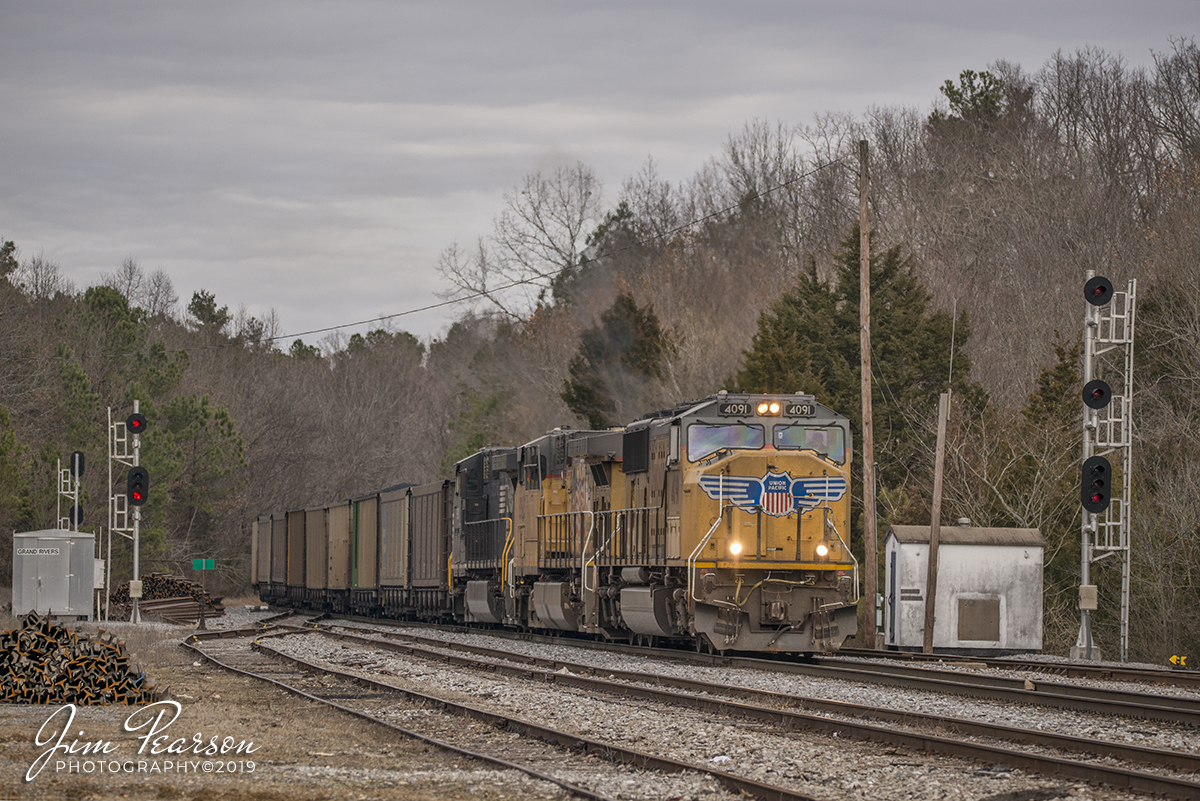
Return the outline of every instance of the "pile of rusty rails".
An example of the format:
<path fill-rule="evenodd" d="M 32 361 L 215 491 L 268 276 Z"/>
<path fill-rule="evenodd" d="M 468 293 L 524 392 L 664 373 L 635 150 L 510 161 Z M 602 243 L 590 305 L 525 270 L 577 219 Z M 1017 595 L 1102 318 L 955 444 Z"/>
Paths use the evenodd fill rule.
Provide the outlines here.
<path fill-rule="evenodd" d="M 95 705 L 121 703 L 131 705 L 156 702 L 162 697 L 140 664 L 131 665 L 125 649 L 125 641 L 101 630 L 95 635 L 81 634 L 55 623 L 50 615 L 42 616 L 32 612 L 22 618 L 20 627 L 0 634 L 0 703 Z"/>
<path fill-rule="evenodd" d="M 139 604 L 140 614 L 170 623 L 185 625 L 196 623 L 202 615 L 207 619 L 223 616 L 225 611 L 220 598 L 209 595 L 197 582 L 167 573 L 150 573 L 142 576 L 142 594 Z M 132 607 L 129 591 L 129 582 L 125 582 L 110 594 L 108 616 L 109 620 L 129 620 Z"/>

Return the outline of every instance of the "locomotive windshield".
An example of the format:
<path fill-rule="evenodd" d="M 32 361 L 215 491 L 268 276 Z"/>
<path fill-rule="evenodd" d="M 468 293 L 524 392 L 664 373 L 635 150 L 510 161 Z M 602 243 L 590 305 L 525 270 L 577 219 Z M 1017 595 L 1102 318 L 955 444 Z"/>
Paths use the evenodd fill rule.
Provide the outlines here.
<path fill-rule="evenodd" d="M 763 449 L 765 440 L 763 426 L 734 423 L 720 425 L 694 424 L 688 427 L 688 458 L 692 461 L 696 461 L 723 449 Z"/>
<path fill-rule="evenodd" d="M 821 427 L 799 424 L 792 425 L 780 424 L 774 427 L 773 435 L 775 448 L 781 450 L 810 450 L 840 465 L 845 462 L 845 445 L 843 429 L 834 425 Z"/>

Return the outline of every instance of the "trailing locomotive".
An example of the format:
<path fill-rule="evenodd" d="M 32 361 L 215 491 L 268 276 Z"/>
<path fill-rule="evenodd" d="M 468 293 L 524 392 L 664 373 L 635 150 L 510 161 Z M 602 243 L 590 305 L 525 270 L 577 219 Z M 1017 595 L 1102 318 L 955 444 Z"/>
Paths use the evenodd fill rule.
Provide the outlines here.
<path fill-rule="evenodd" d="M 457 463 L 453 479 L 420 486 L 400 485 L 359 499 L 262 517 L 254 525 L 252 578 L 265 602 L 404 619 L 437 619 L 526 629 L 577 632 L 631 642 L 690 641 L 705 651 L 833 651 L 856 630 L 857 564 L 849 548 L 850 432 L 848 420 L 806 395 L 747 395 L 722 392 L 607 431 L 555 430 L 520 447 L 489 447 Z"/>

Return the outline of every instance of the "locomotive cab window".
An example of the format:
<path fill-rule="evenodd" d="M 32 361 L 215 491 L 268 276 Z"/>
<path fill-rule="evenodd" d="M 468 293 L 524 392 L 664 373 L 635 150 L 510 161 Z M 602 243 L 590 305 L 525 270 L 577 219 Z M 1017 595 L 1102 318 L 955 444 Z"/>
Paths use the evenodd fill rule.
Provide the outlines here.
<path fill-rule="evenodd" d="M 835 426 L 816 426 L 799 424 L 791 425 L 780 424 L 773 428 L 774 447 L 779 450 L 808 450 L 841 465 L 845 462 L 845 441 L 843 428 Z"/>
<path fill-rule="evenodd" d="M 763 448 L 765 439 L 763 426 L 736 423 L 720 425 L 694 424 L 688 427 L 688 457 L 690 461 L 696 461 L 723 449 L 738 449 L 757 450 Z"/>

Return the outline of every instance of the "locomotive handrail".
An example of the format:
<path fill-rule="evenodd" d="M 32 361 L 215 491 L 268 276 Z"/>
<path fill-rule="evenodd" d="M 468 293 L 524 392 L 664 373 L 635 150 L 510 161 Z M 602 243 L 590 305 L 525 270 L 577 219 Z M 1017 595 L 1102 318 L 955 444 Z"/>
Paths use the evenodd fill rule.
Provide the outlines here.
<path fill-rule="evenodd" d="M 567 518 L 577 515 L 592 515 L 593 525 L 595 512 L 588 510 L 582 510 L 578 511 L 573 511 L 544 514 L 537 514 L 537 521 L 547 520 L 555 518 Z M 540 526 L 539 528 L 539 547 L 543 546 L 545 538 L 542 534 Z"/>
<path fill-rule="evenodd" d="M 617 518 L 618 522 L 609 535 L 607 539 L 592 552 L 592 557 L 582 564 L 582 571 L 584 575 L 584 590 L 593 589 L 586 586 L 586 568 L 590 565 L 594 565 L 598 557 L 622 530 L 621 522 L 627 513 L 636 512 L 655 512 L 664 510 L 664 506 L 660 505 L 656 507 L 633 507 L 603 510 L 594 514 L 601 516 L 611 516 Z M 591 533 L 595 526 L 593 517 L 593 526 L 589 532 L 588 539 L 590 543 Z M 581 557 L 586 555 L 586 543 L 581 553 Z"/>
<path fill-rule="evenodd" d="M 701 601 L 694 595 L 695 579 L 695 564 L 701 551 L 705 547 L 722 520 L 725 506 L 723 485 L 724 473 L 720 473 L 718 482 L 719 488 L 718 497 L 722 500 L 718 500 L 719 508 L 719 515 L 705 536 L 701 540 L 689 557 L 687 565 L 688 585 L 688 594 L 692 601 Z"/>
<path fill-rule="evenodd" d="M 496 558 L 489 551 L 483 554 L 472 552 L 468 534 L 476 529 L 503 522 L 508 524 L 508 537 L 511 537 L 513 527 L 511 517 L 500 517 L 474 521 L 463 521 L 462 530 L 464 542 L 467 552 L 462 556 L 455 559 L 460 563 L 467 562 L 490 561 Z"/>
<path fill-rule="evenodd" d="M 586 569 L 588 565 L 594 565 L 596 558 L 600 551 L 608 546 L 621 530 L 621 521 L 624 517 L 619 517 L 618 522 L 616 526 L 602 545 L 600 545 L 593 553 L 593 557 L 584 566 L 584 576 L 583 578 L 585 591 L 587 590 L 586 581 Z M 623 512 L 632 510 L 617 510 Z"/>
<path fill-rule="evenodd" d="M 854 592 L 854 601 L 857 602 L 860 596 L 859 594 L 858 581 L 859 565 L 858 561 L 842 537 L 836 526 L 832 521 L 832 510 L 825 501 L 825 520 L 828 528 L 832 530 L 837 537 L 842 546 L 844 552 L 850 556 L 854 564 L 853 576 Z"/>
<path fill-rule="evenodd" d="M 590 519 L 589 526 L 586 538 L 581 548 L 580 560 L 581 568 L 583 590 L 585 593 L 589 591 L 587 584 L 587 566 L 590 562 L 586 560 L 587 546 L 591 541 L 593 533 L 595 529 L 595 521 L 596 513 L 593 511 L 589 511 Z M 595 588 L 589 588 L 593 593 Z"/>
<path fill-rule="evenodd" d="M 507 584 L 511 581 L 514 572 L 513 567 L 510 561 L 510 552 L 514 541 L 513 534 L 513 523 L 511 517 L 507 517 L 497 519 L 508 523 L 508 531 L 501 558 L 501 584 Z M 515 586 L 509 583 L 510 595 L 515 595 Z"/>

